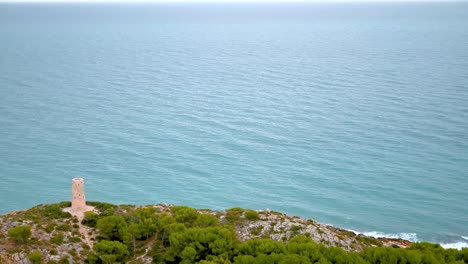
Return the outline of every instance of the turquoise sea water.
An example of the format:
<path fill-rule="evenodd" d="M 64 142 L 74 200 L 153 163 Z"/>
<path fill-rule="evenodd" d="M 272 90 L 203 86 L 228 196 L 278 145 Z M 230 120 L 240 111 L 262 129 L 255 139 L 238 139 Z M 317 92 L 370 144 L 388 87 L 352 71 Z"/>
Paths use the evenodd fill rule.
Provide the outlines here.
<path fill-rule="evenodd" d="M 238 206 L 257 209 L 269 208 L 366 233 L 462 245 L 468 243 L 468 3 L 321 4 L 0 4 L 0 213 L 69 199 L 72 177 L 85 177 L 88 200 L 139 204 L 170 203 L 217 209 Z"/>

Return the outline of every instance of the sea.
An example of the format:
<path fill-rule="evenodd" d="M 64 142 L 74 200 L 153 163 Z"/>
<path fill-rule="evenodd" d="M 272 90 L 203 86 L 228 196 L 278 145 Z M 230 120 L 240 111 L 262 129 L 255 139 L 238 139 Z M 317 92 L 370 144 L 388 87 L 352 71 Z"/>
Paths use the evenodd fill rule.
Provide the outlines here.
<path fill-rule="evenodd" d="M 238 207 L 279 211 L 366 234 L 440 243 L 446 247 L 468 247 L 468 2 L 429 2 L 200 3 L 0 3 L 0 213 L 29 208 L 36 205 L 71 200 L 71 179 L 79 176 L 85 179 L 87 200 L 138 205 L 165 203 L 212 209 Z"/>

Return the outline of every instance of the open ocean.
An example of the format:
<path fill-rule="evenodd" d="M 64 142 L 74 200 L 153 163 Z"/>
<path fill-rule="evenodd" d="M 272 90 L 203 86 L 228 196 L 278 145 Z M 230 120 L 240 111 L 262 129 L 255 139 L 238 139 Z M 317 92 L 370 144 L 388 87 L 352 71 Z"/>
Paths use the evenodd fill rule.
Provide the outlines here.
<path fill-rule="evenodd" d="M 209 4 L 0 4 L 0 213 L 27 208 L 38 204 L 70 200 L 71 178 L 85 177 L 87 199 L 113 203 L 140 204 L 168 203 L 215 209 L 235 207 L 276 210 L 365 233 L 436 242 L 453 247 L 468 246 L 468 2 L 440 3 Z"/>

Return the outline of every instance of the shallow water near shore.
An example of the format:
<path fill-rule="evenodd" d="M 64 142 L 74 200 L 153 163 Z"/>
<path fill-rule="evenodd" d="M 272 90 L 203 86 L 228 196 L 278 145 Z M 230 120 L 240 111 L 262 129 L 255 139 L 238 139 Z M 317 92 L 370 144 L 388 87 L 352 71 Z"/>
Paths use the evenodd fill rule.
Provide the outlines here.
<path fill-rule="evenodd" d="M 238 206 L 246 208 L 267 208 L 374 235 L 438 242 L 454 247 L 468 246 L 468 30 L 468 3 L 345 3 L 323 4 L 154 5 L 141 4 L 0 4 L 0 213 L 69 199 L 72 177 L 85 177 L 88 200 L 140 204 L 169 203 L 216 209 Z"/>

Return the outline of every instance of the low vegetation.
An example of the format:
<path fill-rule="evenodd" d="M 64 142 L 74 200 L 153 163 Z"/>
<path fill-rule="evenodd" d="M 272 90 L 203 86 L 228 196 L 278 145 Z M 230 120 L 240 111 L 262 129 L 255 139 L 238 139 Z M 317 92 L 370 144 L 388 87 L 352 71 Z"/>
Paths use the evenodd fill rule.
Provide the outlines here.
<path fill-rule="evenodd" d="M 222 212 L 199 210 L 184 206 L 173 206 L 161 205 L 142 207 L 128 205 L 118 206 L 102 203 L 91 203 L 97 208 L 96 212 L 87 212 L 82 222 L 77 224 L 76 218 L 60 211 L 66 204 L 39 206 L 26 211 L 2 216 L 3 221 L 0 230 L 0 259 L 1 263 L 9 263 L 8 255 L 28 258 L 31 263 L 142 263 L 196 263 L 209 264 L 304 263 L 382 263 L 435 264 L 448 263 L 457 264 L 468 263 L 468 248 L 461 250 L 443 249 L 440 245 L 428 243 L 414 243 L 405 248 L 401 248 L 396 245 L 386 246 L 374 238 L 359 236 L 351 232 L 318 224 L 312 221 L 287 216 L 279 213 L 232 208 Z M 91 239 L 88 244 L 77 228 L 82 225 Z M 250 230 L 249 234 L 243 234 L 244 230 Z"/>
<path fill-rule="evenodd" d="M 29 226 L 17 226 L 8 230 L 8 236 L 14 241 L 19 244 L 22 244 L 27 242 L 27 241 L 31 236 L 31 227 Z"/>

